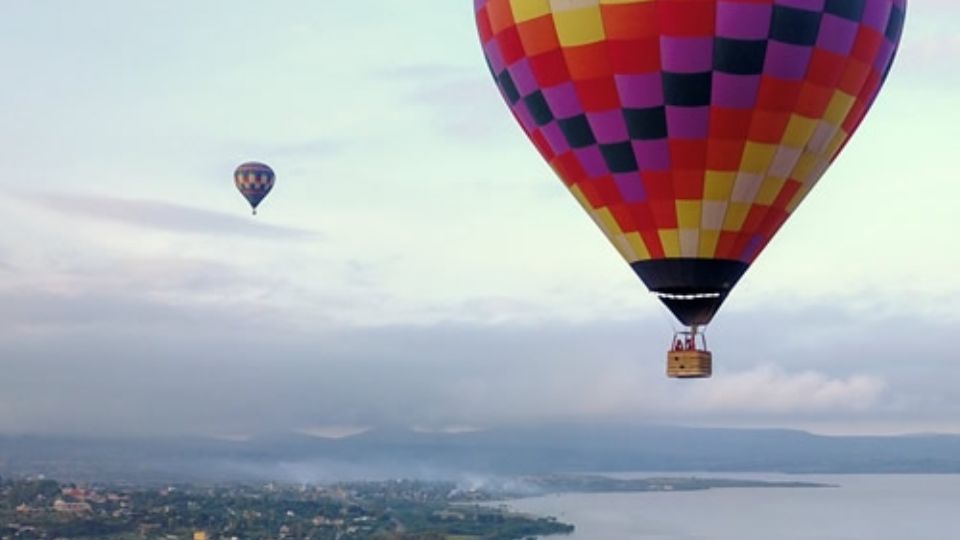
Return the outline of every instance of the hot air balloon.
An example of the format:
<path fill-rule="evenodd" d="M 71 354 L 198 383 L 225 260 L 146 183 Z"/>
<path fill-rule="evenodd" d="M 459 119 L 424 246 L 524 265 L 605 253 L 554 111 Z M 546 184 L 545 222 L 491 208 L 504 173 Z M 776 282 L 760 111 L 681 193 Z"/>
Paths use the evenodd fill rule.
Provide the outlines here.
<path fill-rule="evenodd" d="M 828 168 L 862 121 L 890 70 L 904 23 L 906 0 L 474 0 L 476 21 L 488 66 L 513 115 L 547 162 L 640 278 L 686 328 L 675 336 L 667 359 L 669 377 L 710 377 L 713 363 L 702 333 L 740 278 Z"/>
<path fill-rule="evenodd" d="M 256 215 L 258 206 L 271 190 L 275 182 L 275 173 L 268 165 L 257 162 L 247 162 L 238 166 L 234 173 L 235 184 L 237 188 L 250 204 L 253 215 Z"/>

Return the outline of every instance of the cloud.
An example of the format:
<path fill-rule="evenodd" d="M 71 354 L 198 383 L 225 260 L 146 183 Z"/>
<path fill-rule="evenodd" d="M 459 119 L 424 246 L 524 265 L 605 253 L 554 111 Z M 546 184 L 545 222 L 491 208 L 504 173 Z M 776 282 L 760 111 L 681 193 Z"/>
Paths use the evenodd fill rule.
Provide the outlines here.
<path fill-rule="evenodd" d="M 406 99 L 413 105 L 426 108 L 435 119 L 435 124 L 443 136 L 474 143 L 481 141 L 492 142 L 499 140 L 502 130 L 512 128 L 510 114 L 499 93 L 496 84 L 485 69 L 465 69 L 460 66 L 438 65 L 408 65 L 381 72 L 378 76 L 390 84 L 406 86 Z M 478 53 L 478 66 L 483 65 Z"/>
<path fill-rule="evenodd" d="M 282 325 L 275 317 L 275 311 L 267 307 L 256 307 L 243 301 L 229 302 L 214 302 L 204 301 L 182 302 L 175 298 L 164 298 L 158 294 L 145 293 L 138 296 L 126 294 L 110 294 L 82 290 L 72 293 L 48 291 L 16 291 L 0 292 L 0 303 L 7 307 L 0 310 L 0 335 L 7 339 L 25 336 L 80 336 L 110 342 L 115 336 L 138 329 L 163 335 L 172 333 L 182 335 L 186 326 L 216 325 L 222 330 L 264 331 Z M 60 351 L 50 351 L 58 356 Z"/>
<path fill-rule="evenodd" d="M 906 433 L 914 425 L 957 432 L 960 409 L 952 397 L 960 378 L 960 368 L 952 363 L 951 326 L 924 319 L 861 319 L 860 331 L 875 341 L 867 351 L 858 336 L 820 332 L 818 324 L 833 325 L 838 318 L 816 319 L 817 308 L 794 314 L 769 309 L 732 316 L 713 336 L 717 375 L 708 381 L 675 381 L 664 378 L 664 349 L 668 338 L 656 320 L 566 322 L 554 320 L 505 324 L 487 324 L 472 322 L 354 327 L 326 322 L 305 328 L 287 324 L 281 312 L 258 318 L 226 306 L 178 307 L 183 311 L 114 303 L 104 320 L 144 317 L 147 323 L 84 325 L 38 336 L 22 334 L 0 340 L 4 377 L 0 379 L 0 409 L 17 413 L 0 416 L 0 431 L 26 431 L 143 434 L 249 434 L 316 431 L 325 426 L 483 427 L 562 421 L 608 421 L 781 427 L 870 425 L 893 421 Z M 757 345 L 740 335 L 769 334 L 783 324 L 811 338 Z M 88 308 L 96 321 L 98 311 L 85 301 L 68 310 L 78 317 Z M 850 361 L 856 349 L 839 346 L 847 340 L 860 345 L 864 362 Z M 902 339 L 917 332 L 917 341 Z"/>
<path fill-rule="evenodd" d="M 467 142 L 496 142 L 505 129 L 513 128 L 520 133 L 520 127 L 512 125 L 513 120 L 507 106 L 503 103 L 495 84 L 491 78 L 472 77 L 448 82 L 432 87 L 423 88 L 417 96 L 417 100 L 430 106 L 441 119 L 441 131 L 443 135 Z"/>
<path fill-rule="evenodd" d="M 108 298 L 101 294 L 92 295 L 88 293 L 73 294 L 69 295 L 35 291 L 13 291 L 0 294 L 0 302 L 5 306 L 17 306 L 0 310 L 0 325 L 3 329 L 2 334 L 8 337 L 13 333 L 24 331 L 34 332 L 46 329 L 67 329 L 71 330 L 91 326 L 105 326 L 112 327 L 129 324 L 148 324 L 159 321 L 183 321 L 182 316 L 172 309 L 159 303 L 146 301 L 136 298 L 121 297 Z M 131 318 L 131 314 L 136 314 L 136 318 Z"/>
<path fill-rule="evenodd" d="M 365 426 L 354 426 L 329 425 L 325 426 L 315 426 L 296 430 L 297 433 L 311 437 L 326 439 L 339 439 L 358 435 L 369 431 L 369 427 Z"/>
<path fill-rule="evenodd" d="M 767 365 L 725 376 L 706 386 L 702 386 L 689 393 L 693 406 L 714 412 L 730 412 L 754 415 L 773 413 L 805 413 L 831 411 L 865 411 L 876 405 L 882 397 L 888 385 L 881 377 L 867 375 L 855 375 L 847 377 L 832 377 L 816 371 L 789 372 L 780 367 Z"/>
<path fill-rule="evenodd" d="M 248 237 L 307 239 L 315 237 L 316 233 L 300 229 L 254 222 L 247 217 L 219 212 L 163 201 L 74 194 L 69 195 L 49 194 L 24 194 L 22 198 L 48 210 L 62 214 L 178 233 L 218 235 L 234 235 Z"/>
<path fill-rule="evenodd" d="M 954 22 L 960 15 L 960 4 L 951 0 L 929 0 L 924 2 L 913 2 L 908 6 L 905 26 L 901 46 L 896 64 L 893 69 L 893 76 L 912 82 L 910 88 L 935 88 L 940 91 L 953 90 L 960 71 L 954 64 L 944 60 L 960 54 L 960 38 L 957 34 Z M 921 77 L 924 82 L 922 86 L 917 84 L 916 77 Z"/>
<path fill-rule="evenodd" d="M 36 261 L 23 261 L 0 282 L 0 340 L 26 337 L 72 336 L 78 340 L 109 340 L 128 333 L 144 332 L 153 335 L 175 335 L 192 338 L 219 333 L 270 332 L 300 324 L 319 324 L 337 310 L 356 306 L 350 303 L 349 293 L 357 285 L 342 292 L 335 281 L 333 288 L 309 288 L 269 266 L 252 267 L 237 263 L 214 252 L 202 252 L 194 256 L 182 252 L 142 255 L 93 251 L 82 259 L 70 258 L 63 262 L 55 256 L 44 256 Z M 52 348 L 48 354 L 54 359 L 64 352 Z"/>
<path fill-rule="evenodd" d="M 273 158 L 284 158 L 287 162 L 297 158 L 326 158 L 338 155 L 342 152 L 356 146 L 359 142 L 346 138 L 337 138 L 320 136 L 312 137 L 305 137 L 299 140 L 277 140 L 282 134 L 271 133 L 268 137 L 238 140 L 232 139 L 222 145 L 221 152 L 249 156 L 265 156 Z M 288 171 L 278 170 L 278 175 L 282 176 Z"/>
<path fill-rule="evenodd" d="M 475 71 L 464 66 L 460 66 L 438 63 L 430 64 L 410 64 L 394 66 L 384 69 L 378 70 L 374 75 L 381 79 L 391 81 L 411 82 L 418 83 L 429 80 L 434 81 L 461 77 L 466 73 Z"/>

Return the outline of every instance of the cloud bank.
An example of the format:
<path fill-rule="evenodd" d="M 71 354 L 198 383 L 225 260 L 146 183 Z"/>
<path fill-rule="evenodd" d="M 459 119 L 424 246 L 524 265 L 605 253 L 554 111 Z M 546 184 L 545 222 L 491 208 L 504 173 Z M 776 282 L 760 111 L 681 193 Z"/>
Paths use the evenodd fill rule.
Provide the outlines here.
<path fill-rule="evenodd" d="M 255 222 L 244 216 L 223 213 L 190 206 L 162 201 L 76 194 L 30 194 L 23 197 L 27 200 L 50 211 L 71 216 L 112 222 L 127 225 L 180 233 L 275 238 L 312 238 L 316 233 L 299 229 Z"/>

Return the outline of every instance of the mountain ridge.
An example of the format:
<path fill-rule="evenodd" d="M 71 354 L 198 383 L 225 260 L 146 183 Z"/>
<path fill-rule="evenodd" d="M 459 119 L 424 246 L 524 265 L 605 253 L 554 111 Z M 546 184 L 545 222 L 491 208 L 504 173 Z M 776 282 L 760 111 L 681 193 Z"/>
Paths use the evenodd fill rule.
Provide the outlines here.
<path fill-rule="evenodd" d="M 0 475 L 46 474 L 60 479 L 162 481 L 186 480 L 231 481 L 287 480 L 301 476 L 350 480 L 354 476 L 454 476 L 466 473 L 506 475 L 589 472 L 593 471 L 847 473 L 960 473 L 960 436 L 947 434 L 917 434 L 894 436 L 826 436 L 793 429 L 702 428 L 678 426 L 560 423 L 546 425 L 505 427 L 457 433 L 427 432 L 403 428 L 376 429 L 340 438 L 324 438 L 298 433 L 273 434 L 241 440 L 210 437 L 135 438 L 82 436 L 0 435 Z"/>

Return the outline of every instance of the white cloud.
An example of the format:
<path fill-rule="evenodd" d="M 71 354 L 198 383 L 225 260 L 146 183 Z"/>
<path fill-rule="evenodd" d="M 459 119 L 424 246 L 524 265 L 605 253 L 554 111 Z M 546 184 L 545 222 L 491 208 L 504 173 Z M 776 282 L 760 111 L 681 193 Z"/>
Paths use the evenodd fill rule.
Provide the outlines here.
<path fill-rule="evenodd" d="M 134 226 L 159 229 L 177 233 L 223 234 L 254 237 L 289 238 L 309 238 L 315 236 L 313 232 L 263 223 L 258 223 L 249 219 L 241 212 L 230 214 L 164 201 L 75 194 L 25 194 L 25 199 L 51 211 L 89 219 L 112 221 Z M 238 202 L 238 208 L 245 207 Z"/>
<path fill-rule="evenodd" d="M 717 377 L 708 385 L 702 385 L 687 393 L 692 407 L 709 411 L 713 414 L 734 413 L 746 413 L 752 415 L 775 414 L 865 411 L 877 405 L 889 385 L 881 378 L 873 375 L 853 375 L 846 377 L 836 377 L 815 371 L 804 371 L 790 372 L 778 366 L 767 365 L 757 367 L 750 370 Z"/>
<path fill-rule="evenodd" d="M 770 310 L 732 318 L 716 336 L 717 374 L 708 381 L 673 381 L 664 377 L 664 330 L 652 320 L 516 323 L 497 325 L 474 323 L 351 327 L 324 325 L 298 329 L 278 320 L 259 321 L 233 309 L 209 309 L 190 315 L 159 311 L 151 327 L 109 324 L 100 329 L 79 324 L 54 334 L 9 336 L 0 343 L 5 375 L 0 380 L 0 431 L 79 431 L 106 433 L 176 433 L 251 434 L 308 429 L 318 435 L 355 426 L 488 427 L 558 421 L 676 423 L 680 424 L 797 427 L 818 425 L 818 430 L 840 432 L 852 426 L 879 425 L 905 433 L 933 424 L 957 431 L 960 412 L 953 397 L 960 369 L 950 362 L 953 327 L 921 319 L 871 320 L 863 322 L 863 334 L 874 336 L 874 347 L 865 351 L 816 331 L 822 309 L 795 314 Z M 811 339 L 757 345 L 742 336 L 767 332 L 779 325 L 791 326 L 800 337 L 810 331 Z M 141 305 L 117 306 L 109 313 L 93 313 L 117 321 L 152 312 Z M 922 337 L 906 343 L 899 333 Z M 861 353 L 863 362 L 846 362 Z"/>
<path fill-rule="evenodd" d="M 339 439 L 357 435 L 364 433 L 370 430 L 369 426 L 332 425 L 325 425 L 323 426 L 314 426 L 300 429 L 295 431 L 300 434 L 312 437 L 324 439 Z"/>

